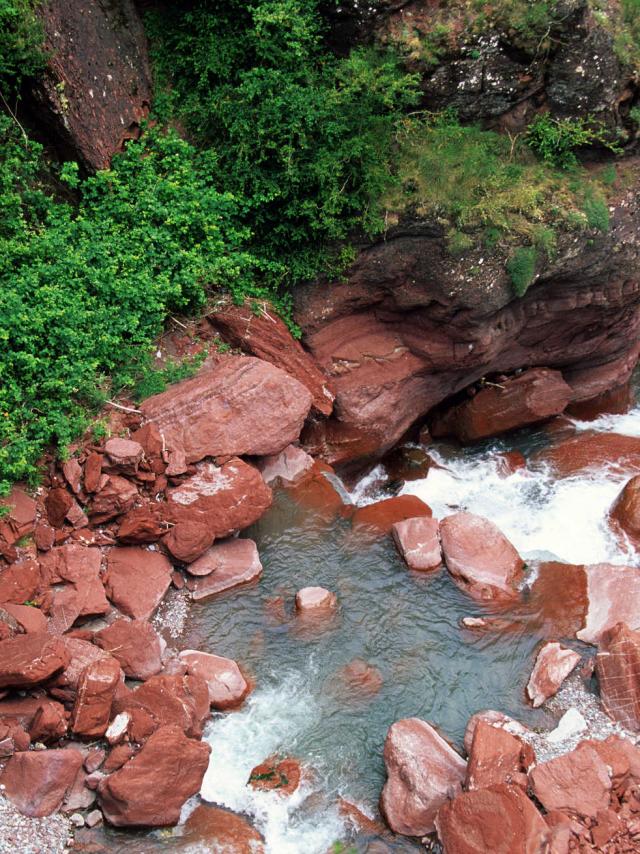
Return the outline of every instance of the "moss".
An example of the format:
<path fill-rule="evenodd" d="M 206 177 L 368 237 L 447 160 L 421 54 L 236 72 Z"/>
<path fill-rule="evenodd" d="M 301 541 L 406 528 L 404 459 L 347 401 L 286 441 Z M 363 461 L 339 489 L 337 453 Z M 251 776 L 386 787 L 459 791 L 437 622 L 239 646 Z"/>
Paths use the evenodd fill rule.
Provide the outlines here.
<path fill-rule="evenodd" d="M 510 276 L 515 293 L 519 296 L 523 296 L 535 277 L 535 272 L 537 257 L 537 253 L 535 247 L 519 247 L 513 254 L 507 263 L 507 270 Z"/>

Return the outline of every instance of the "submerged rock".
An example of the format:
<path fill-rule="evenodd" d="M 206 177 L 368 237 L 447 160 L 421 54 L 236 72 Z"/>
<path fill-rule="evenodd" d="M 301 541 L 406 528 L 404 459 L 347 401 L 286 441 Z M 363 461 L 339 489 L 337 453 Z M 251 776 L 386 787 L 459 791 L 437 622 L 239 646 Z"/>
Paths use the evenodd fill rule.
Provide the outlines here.
<path fill-rule="evenodd" d="M 304 614 L 309 613 L 315 614 L 320 612 L 325 613 L 332 613 L 337 609 L 338 603 L 336 594 L 321 587 L 316 586 L 304 587 L 296 593 L 295 602 L 296 610 L 300 613 Z"/>
<path fill-rule="evenodd" d="M 432 511 L 423 501 L 416 496 L 407 494 L 397 496 L 360 507 L 355 510 L 352 519 L 352 526 L 357 530 L 363 529 L 368 532 L 382 536 L 390 533 L 393 526 L 399 522 L 416 517 L 431 517 Z"/>
<path fill-rule="evenodd" d="M 605 710 L 611 718 L 631 730 L 640 731 L 640 631 L 633 631 L 624 623 L 620 622 L 601 635 L 596 658 L 596 672 L 598 679 L 601 699 Z"/>
<path fill-rule="evenodd" d="M 435 418 L 431 426 L 431 433 L 434 438 L 451 435 L 463 442 L 471 442 L 499 435 L 509 431 L 545 420 L 563 412 L 572 397 L 571 387 L 563 380 L 561 372 L 543 368 L 532 368 L 519 375 L 482 388 L 471 398 L 453 407 Z"/>
<path fill-rule="evenodd" d="M 580 655 L 556 642 L 549 642 L 544 644 L 538 652 L 532 673 L 527 686 L 527 695 L 534 708 L 538 707 L 557 692 L 565 679 L 573 670 L 580 660 Z"/>
<path fill-rule="evenodd" d="M 426 571 L 439 568 L 442 563 L 442 557 L 439 534 L 439 524 L 437 520 L 429 517 L 419 517 L 395 523 L 392 528 L 392 535 L 398 549 L 410 569 L 421 571 Z"/>
<path fill-rule="evenodd" d="M 210 749 L 208 744 L 194 741 L 186 737 L 178 726 L 162 726 L 148 740 L 140 752 L 118 770 L 101 780 L 98 786 L 98 794 L 100 805 L 107 820 L 117 826 L 165 826 L 177 823 L 182 806 L 187 799 L 198 792 L 208 764 Z"/>
<path fill-rule="evenodd" d="M 474 598 L 483 601 L 508 602 L 518 598 L 517 583 L 521 580 L 524 563 L 513 546 L 496 526 L 485 518 L 470 513 L 463 512 L 444 518 L 440 524 L 440 533 L 445 563 L 457 586 Z"/>
<path fill-rule="evenodd" d="M 225 809 L 204 803 L 200 803 L 185 822 L 184 829 L 184 836 L 188 844 L 197 846 L 197 850 L 203 849 L 238 854 L 263 854 L 264 850 L 262 837 L 249 823 L 245 817 L 236 814 Z"/>
<path fill-rule="evenodd" d="M 394 832 L 411 836 L 421 836 L 434 831 L 436 814 L 442 805 L 461 791 L 467 764 L 429 724 L 417 718 L 399 720 L 390 727 L 385 741 L 384 756 L 387 773 L 387 780 L 381 794 L 380 808 L 389 826 Z"/>

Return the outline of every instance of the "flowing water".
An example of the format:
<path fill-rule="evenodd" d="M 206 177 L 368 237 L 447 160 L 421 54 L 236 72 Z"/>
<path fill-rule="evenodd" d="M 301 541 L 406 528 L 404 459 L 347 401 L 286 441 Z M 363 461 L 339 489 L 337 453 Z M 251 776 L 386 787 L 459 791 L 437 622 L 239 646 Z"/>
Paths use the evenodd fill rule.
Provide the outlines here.
<path fill-rule="evenodd" d="M 445 735 L 460 745 L 468 717 L 482 708 L 499 709 L 532 726 L 549 727 L 555 724 L 546 711 L 528 708 L 523 699 L 536 645 L 544 634 L 533 625 L 512 624 L 507 631 L 476 634 L 460 627 L 461 617 L 487 615 L 486 610 L 457 589 L 445 570 L 429 575 L 409 572 L 388 536 L 376 538 L 353 529 L 347 514 L 297 500 L 295 493 L 279 490 L 272 510 L 245 534 L 257 542 L 265 572 L 257 586 L 193 604 L 179 645 L 235 658 L 256 684 L 242 710 L 215 717 L 205 733 L 213 752 L 201 792 L 204 799 L 247 815 L 265 838 L 267 854 L 325 854 L 346 832 L 337 804 L 340 795 L 374 815 L 384 776 L 382 746 L 390 723 L 413 715 L 435 723 Z M 425 476 L 404 482 L 400 491 L 420 496 L 439 519 L 462 508 L 488 517 L 499 526 L 529 564 L 529 584 L 540 559 L 575 563 L 609 561 L 620 563 L 638 562 L 638 557 L 615 541 L 606 523 L 607 511 L 628 475 L 606 466 L 559 480 L 538 453 L 563 434 L 541 428 L 465 450 L 444 442 L 427 450 L 434 464 Z M 297 757 L 308 770 L 305 785 L 291 798 L 253 790 L 245 784 L 253 767 L 272 754 Z M 294 592 L 307 585 L 320 585 L 336 592 L 340 604 L 337 616 L 321 630 L 303 626 L 293 613 Z M 605 416 L 590 424 L 576 422 L 563 429 L 576 433 L 586 429 L 640 436 L 640 407 L 620 416 Z M 342 669 L 356 658 L 378 669 L 383 685 L 370 695 L 353 689 Z M 364 504 L 383 496 L 390 476 L 380 465 L 352 489 L 349 500 Z M 526 456 L 528 465 L 505 477 L 499 466 L 499 452 L 516 449 Z M 590 649 L 572 641 L 576 649 Z"/>

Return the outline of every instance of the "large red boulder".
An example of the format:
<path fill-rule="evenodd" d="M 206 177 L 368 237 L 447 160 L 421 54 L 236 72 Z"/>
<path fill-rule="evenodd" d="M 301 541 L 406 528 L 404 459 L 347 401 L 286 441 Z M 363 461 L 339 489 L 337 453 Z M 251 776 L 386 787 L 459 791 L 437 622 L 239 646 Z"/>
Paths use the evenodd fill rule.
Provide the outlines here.
<path fill-rule="evenodd" d="M 34 600 L 47 586 L 46 578 L 44 578 L 39 564 L 32 559 L 11 564 L 0 572 L 0 604 L 11 603 L 21 606 L 24 602 Z"/>
<path fill-rule="evenodd" d="M 105 475 L 94 495 L 89 510 L 90 521 L 94 525 L 101 525 L 131 510 L 134 506 L 139 495 L 137 487 L 129 480 L 117 475 Z"/>
<path fill-rule="evenodd" d="M 22 814 L 33 817 L 47 816 L 56 811 L 61 805 L 67 791 L 73 784 L 82 765 L 83 757 L 81 751 L 71 748 L 57 750 L 27 751 L 14 754 L 9 760 L 0 778 L 6 796 Z"/>
<path fill-rule="evenodd" d="M 179 473 L 176 463 L 193 463 L 207 456 L 261 456 L 277 453 L 298 438 L 312 402 L 311 395 L 305 386 L 279 368 L 253 357 L 229 356 L 192 378 L 179 383 L 160 394 L 147 399 L 141 406 L 145 418 L 155 423 L 164 439 L 173 473 Z"/>
<path fill-rule="evenodd" d="M 484 386 L 472 397 L 449 409 L 434 419 L 430 429 L 434 438 L 451 435 L 463 442 L 471 442 L 499 435 L 508 431 L 545 420 L 564 411 L 572 396 L 572 391 L 560 372 L 543 368 L 531 368 L 518 376 L 512 377 L 493 385 Z"/>
<path fill-rule="evenodd" d="M 437 520 L 426 516 L 408 519 L 395 523 L 392 528 L 392 536 L 400 553 L 411 570 L 426 571 L 439 568 L 442 563 L 442 557 L 439 534 L 439 524 Z"/>
<path fill-rule="evenodd" d="M 190 849 L 198 851 L 203 850 L 236 854 L 264 854 L 264 847 L 262 838 L 245 817 L 206 803 L 200 803 L 187 819 L 183 827 L 183 837 Z"/>
<path fill-rule="evenodd" d="M 529 776 L 532 792 L 546 810 L 561 810 L 587 818 L 595 818 L 600 810 L 608 809 L 610 800 L 611 782 L 606 765 L 589 743 L 581 743 L 575 750 L 546 762 L 539 764 L 531 770 Z"/>
<path fill-rule="evenodd" d="M 211 463 L 198 464 L 197 473 L 168 492 L 168 516 L 175 525 L 196 521 L 204 524 L 212 537 L 223 538 L 245 528 L 259 519 L 272 503 L 271 489 L 266 485 L 256 468 L 234 457 L 219 468 Z"/>
<path fill-rule="evenodd" d="M 28 697 L 0 700 L 0 722 L 7 724 L 16 724 L 23 728 L 29 735 L 33 741 L 51 742 L 62 738 L 67 732 L 69 715 L 61 704 L 46 697 Z"/>
<path fill-rule="evenodd" d="M 88 738 L 99 738 L 105 734 L 109 724 L 111 709 L 115 694 L 122 677 L 122 672 L 117 661 L 111 657 L 95 661 L 86 668 L 79 681 L 76 698 L 71 721 L 71 729 L 76 735 Z"/>
<path fill-rule="evenodd" d="M 210 705 L 214 708 L 221 711 L 239 706 L 249 693 L 251 689 L 234 660 L 211 654 L 192 650 L 184 650 L 179 655 L 179 659 L 187 666 L 187 674 L 201 676 L 205 681 L 208 688 Z"/>
<path fill-rule="evenodd" d="M 501 784 L 467 792 L 444 804 L 438 814 L 436 821 L 437 832 L 445 854 L 526 854 L 539 854 L 546 850 L 547 825 L 535 806 L 518 786 Z"/>
<path fill-rule="evenodd" d="M 110 549 L 107 555 L 107 571 L 104 581 L 106 591 L 109 598 L 122 612 L 134 619 L 147 619 L 153 612 L 164 596 L 171 582 L 171 564 L 165 555 L 157 551 L 150 551 L 140 547 L 117 547 Z"/>
<path fill-rule="evenodd" d="M 434 831 L 436 813 L 447 800 L 456 796 L 461 790 L 465 775 L 466 763 L 428 723 L 416 718 L 399 720 L 389 728 L 384 747 L 384 757 L 387 773 L 387 780 L 381 794 L 380 808 L 389 826 L 394 832 L 411 836 L 421 836 Z"/>
<path fill-rule="evenodd" d="M 286 325 L 274 310 L 267 304 L 262 304 L 258 313 L 249 305 L 236 306 L 230 301 L 217 308 L 208 317 L 209 321 L 218 328 L 226 341 L 280 368 L 303 384 L 312 395 L 314 409 L 325 416 L 332 412 L 334 396 L 326 377 L 313 358 L 292 336 Z"/>
<path fill-rule="evenodd" d="M 518 721 L 503 713 L 495 710 L 483 710 L 476 713 L 469 718 L 465 731 L 463 742 L 466 752 L 470 755 L 477 726 L 482 722 L 486 723 L 495 728 L 502 729 L 520 739 L 528 732 L 527 728 Z"/>
<path fill-rule="evenodd" d="M 596 658 L 596 669 L 600 690 L 601 699 L 605 710 L 609 716 L 627 728 L 634 731 L 640 730 L 640 631 L 633 631 L 625 624 L 621 622 L 601 635 Z"/>
<path fill-rule="evenodd" d="M 205 554 L 213 543 L 215 538 L 209 524 L 206 520 L 186 518 L 186 513 L 183 518 L 177 522 L 163 539 L 163 544 L 173 558 L 181 563 L 190 564 Z"/>
<path fill-rule="evenodd" d="M 535 754 L 533 748 L 521 739 L 503 728 L 494 726 L 481 719 L 475 729 L 467 767 L 466 786 L 468 790 L 484 788 L 494 785 L 504 783 L 519 785 L 526 791 L 528 770 L 535 763 Z"/>
<path fill-rule="evenodd" d="M 101 551 L 96 548 L 89 548 L 75 544 L 67 544 L 50 550 L 41 559 L 40 563 L 43 574 L 51 585 L 64 583 L 64 587 L 54 591 L 51 609 L 51 629 L 56 633 L 63 633 L 70 628 L 78 617 L 106 614 L 110 608 L 100 576 L 101 562 Z"/>
<path fill-rule="evenodd" d="M 169 724 L 178 726 L 189 737 L 201 737 L 204 721 L 208 718 L 210 709 L 208 684 L 203 677 L 196 674 L 183 676 L 179 675 L 167 676 L 159 675 L 152 677 L 135 691 L 115 700 L 113 707 L 114 716 L 123 712 L 128 712 L 131 720 L 128 732 L 133 741 L 142 741 L 161 726 Z"/>
<path fill-rule="evenodd" d="M 538 707 L 557 692 L 563 682 L 576 666 L 580 660 L 580 655 L 572 650 L 556 642 L 547 642 L 540 648 L 526 689 L 527 695 L 534 708 Z"/>
<path fill-rule="evenodd" d="M 12 617 L 13 617 L 25 633 L 42 632 L 47 630 L 48 624 L 47 618 L 39 608 L 29 605 L 19 605 L 8 603 L 2 603 L 2 609 Z"/>
<path fill-rule="evenodd" d="M 524 563 L 513 546 L 495 524 L 480 516 L 465 512 L 461 512 L 445 518 L 440 522 L 440 534 L 445 563 L 456 585 L 475 599 L 496 602 L 510 602 L 518 597 L 517 584 L 521 580 Z"/>
<path fill-rule="evenodd" d="M 176 726 L 161 726 L 147 741 L 140 752 L 117 771 L 106 777 L 99 783 L 98 790 L 100 805 L 107 820 L 117 826 L 165 826 L 177 823 L 183 803 L 199 791 L 208 764 L 210 749 L 208 744 L 191 740 Z"/>
<path fill-rule="evenodd" d="M 557 473 L 563 477 L 574 476 L 587 469 L 612 468 L 620 472 L 640 472 L 640 437 L 627 436 L 619 434 L 603 432 L 593 433 L 583 432 L 560 442 L 540 455 L 541 460 L 551 464 Z"/>
<path fill-rule="evenodd" d="M 0 642 L 0 687 L 29 687 L 45 680 L 64 668 L 69 661 L 69 655 L 63 641 L 45 632 L 17 636 Z"/>
<path fill-rule="evenodd" d="M 587 597 L 587 612 L 584 618 L 584 625 L 577 633 L 578 638 L 587 643 L 597 644 L 605 631 L 620 622 L 624 622 L 632 629 L 640 629 L 640 568 L 635 567 L 602 563 L 584 566 L 584 572 L 586 577 Z"/>
<path fill-rule="evenodd" d="M 627 482 L 611 508 L 610 516 L 614 527 L 621 531 L 628 538 L 635 549 L 640 549 L 640 475 L 636 475 Z"/>
<path fill-rule="evenodd" d="M 102 649 L 110 653 L 120 664 L 126 676 L 143 681 L 160 672 L 162 668 L 162 651 L 160 639 L 154 628 L 147 621 L 118 619 L 108 626 L 95 633 L 94 642 Z"/>
<path fill-rule="evenodd" d="M 105 4 L 92 0 L 82 5 L 57 0 L 37 8 L 44 25 L 44 50 L 48 60 L 46 72 L 34 85 L 33 95 L 36 100 L 39 116 L 64 151 L 69 151 L 90 170 L 104 169 L 109 166 L 112 155 L 120 150 L 125 140 L 138 136 L 140 123 L 147 115 L 151 99 L 151 78 L 147 55 L 146 41 L 141 21 L 133 2 L 124 0 L 116 5 Z"/>
<path fill-rule="evenodd" d="M 230 539 L 215 544 L 203 555 L 187 567 L 190 574 L 197 577 L 188 579 L 187 586 L 195 600 L 215 595 L 236 587 L 250 584 L 260 578 L 263 570 L 256 545 L 251 539 Z"/>

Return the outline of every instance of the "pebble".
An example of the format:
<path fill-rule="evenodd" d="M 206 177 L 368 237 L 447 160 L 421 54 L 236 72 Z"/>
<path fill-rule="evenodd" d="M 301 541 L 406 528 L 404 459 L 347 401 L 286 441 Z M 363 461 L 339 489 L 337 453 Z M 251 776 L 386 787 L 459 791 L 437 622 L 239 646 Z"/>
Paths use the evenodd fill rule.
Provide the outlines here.
<path fill-rule="evenodd" d="M 21 815 L 10 802 L 0 795 L 0 854 L 48 854 L 63 854 L 67 848 L 72 832 L 72 826 L 68 818 L 59 813 L 42 818 L 32 818 Z"/>

